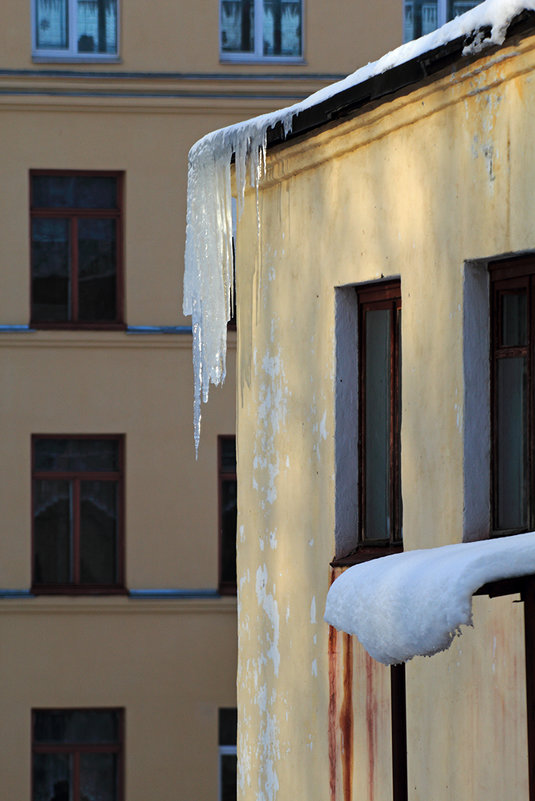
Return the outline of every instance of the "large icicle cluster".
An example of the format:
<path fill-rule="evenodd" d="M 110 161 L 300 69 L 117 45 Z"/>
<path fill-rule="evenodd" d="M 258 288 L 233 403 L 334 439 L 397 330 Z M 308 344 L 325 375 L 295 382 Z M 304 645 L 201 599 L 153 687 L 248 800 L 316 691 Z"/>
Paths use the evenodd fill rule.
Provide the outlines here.
<path fill-rule="evenodd" d="M 201 398 L 207 402 L 210 383 L 219 384 L 225 379 L 226 347 L 226 328 L 230 315 L 233 289 L 232 258 L 231 185 L 230 173 L 232 158 L 235 157 L 238 198 L 238 214 L 241 210 L 248 172 L 250 185 L 257 187 L 263 173 L 267 130 L 281 122 L 286 135 L 291 129 L 293 118 L 302 111 L 317 105 L 339 93 L 463 36 L 471 38 L 471 44 L 464 49 L 467 54 L 476 52 L 488 45 L 502 45 L 511 21 L 524 9 L 535 10 L 535 0 L 487 0 L 430 34 L 405 44 L 376 61 L 359 69 L 343 80 L 323 89 L 294 105 L 209 134 L 195 144 L 190 151 L 188 174 L 188 197 L 183 312 L 192 316 L 194 375 L 194 436 L 197 449 L 199 443 Z"/>
<path fill-rule="evenodd" d="M 336 628 L 356 636 L 373 658 L 385 664 L 405 662 L 417 655 L 432 655 L 448 648 L 462 625 L 472 625 L 472 594 L 486 583 L 535 573 L 535 532 L 513 536 L 411 551 L 384 557 L 353 566 L 339 576 L 331 586 L 326 601 L 325 620 Z"/>

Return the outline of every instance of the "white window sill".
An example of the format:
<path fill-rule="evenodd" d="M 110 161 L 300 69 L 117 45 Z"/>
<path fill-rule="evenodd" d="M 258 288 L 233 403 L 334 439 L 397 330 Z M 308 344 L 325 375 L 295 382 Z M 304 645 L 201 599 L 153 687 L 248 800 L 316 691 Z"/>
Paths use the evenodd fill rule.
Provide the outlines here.
<path fill-rule="evenodd" d="M 269 64 L 292 65 L 306 66 L 306 60 L 302 57 L 268 56 L 257 56 L 253 54 L 238 53 L 234 54 L 220 54 L 220 63 L 225 64 L 251 64 L 258 65 Z"/>
<path fill-rule="evenodd" d="M 32 56 L 32 63 L 89 63 L 93 64 L 100 63 L 121 63 L 122 59 L 117 55 L 82 54 L 76 55 L 46 55 L 35 52 Z"/>

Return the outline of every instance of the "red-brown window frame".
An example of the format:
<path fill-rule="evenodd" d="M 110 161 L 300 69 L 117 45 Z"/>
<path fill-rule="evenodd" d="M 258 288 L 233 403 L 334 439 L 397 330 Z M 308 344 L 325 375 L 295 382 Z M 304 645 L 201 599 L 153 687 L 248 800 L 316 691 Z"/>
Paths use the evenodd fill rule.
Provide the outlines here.
<path fill-rule="evenodd" d="M 99 434 L 34 434 L 31 439 L 32 493 L 32 594 L 77 595 L 100 595 L 125 594 L 127 591 L 124 584 L 124 488 L 125 442 L 124 435 Z M 74 572 L 73 583 L 38 583 L 35 579 L 35 546 L 34 483 L 35 479 L 62 480 L 73 480 L 75 484 L 73 517 L 73 566 Z M 117 558 L 117 581 L 112 584 L 81 584 L 79 580 L 80 563 L 79 558 L 80 515 L 79 504 L 79 484 L 81 480 L 114 481 L 118 484 Z M 118 449 L 119 468 L 117 472 L 95 471 L 35 471 L 35 442 L 42 439 L 91 440 L 103 440 L 107 439 L 117 441 Z"/>
<path fill-rule="evenodd" d="M 490 283 L 490 329 L 491 351 L 490 355 L 491 371 L 491 495 L 491 536 L 504 536 L 532 530 L 535 526 L 535 385 L 534 377 L 535 357 L 535 256 L 527 256 L 493 262 L 489 263 Z M 498 488 L 498 474 L 497 397 L 496 365 L 499 359 L 516 355 L 525 355 L 527 360 L 527 463 L 527 508 L 528 522 L 526 526 L 510 530 L 497 528 Z M 504 291 L 526 288 L 528 325 L 527 330 L 527 344 L 523 346 L 501 346 L 502 338 L 500 308 L 500 298 Z"/>
<path fill-rule="evenodd" d="M 80 793 L 79 758 L 81 753 L 112 753 L 117 754 L 117 801 L 124 801 L 124 746 L 125 736 L 124 709 L 120 708 L 96 707 L 70 708 L 37 708 L 32 710 L 32 798 L 34 797 L 33 754 L 73 754 L 73 791 L 72 796 L 74 801 L 80 801 Z M 117 743 L 69 743 L 39 744 L 35 742 L 35 722 L 36 714 L 43 712 L 95 712 L 93 711 L 113 712 L 117 714 L 118 726 L 118 734 Z"/>
<path fill-rule="evenodd" d="M 358 443 L 359 455 L 359 502 L 358 561 L 366 558 L 375 557 L 402 550 L 402 516 L 400 467 L 401 379 L 399 366 L 400 362 L 400 333 L 398 334 L 397 316 L 401 308 L 401 287 L 399 279 L 357 287 L 358 323 L 359 429 Z M 365 529 L 367 492 L 365 463 L 366 453 L 365 428 L 366 402 L 366 351 L 365 318 L 366 313 L 373 310 L 390 310 L 391 316 L 390 335 L 390 429 L 389 502 L 393 518 L 391 540 L 377 540 L 366 537 Z"/>
<path fill-rule="evenodd" d="M 237 587 L 236 582 L 231 582 L 223 579 L 223 485 L 224 481 L 237 481 L 237 472 L 222 471 L 223 442 L 226 440 L 236 440 L 235 435 L 219 435 L 217 440 L 218 444 L 218 527 L 219 534 L 218 541 L 218 591 L 220 595 L 237 595 Z"/>
<path fill-rule="evenodd" d="M 125 329 L 124 316 L 124 250 L 123 246 L 124 226 L 124 171 L 69 170 L 54 170 L 32 169 L 29 174 L 30 216 L 29 236 L 30 240 L 30 255 L 32 250 L 32 220 L 38 218 L 70 219 L 71 265 L 71 306 L 73 319 L 65 321 L 42 321 L 33 319 L 33 282 L 32 278 L 33 264 L 30 264 L 30 326 L 40 329 L 83 330 L 121 330 Z M 115 320 L 102 322 L 78 321 L 78 295 L 77 218 L 108 218 L 116 220 L 116 309 Z M 116 179 L 117 193 L 117 209 L 60 208 L 56 207 L 33 209 L 33 184 L 32 178 L 36 176 L 111 177 Z"/>

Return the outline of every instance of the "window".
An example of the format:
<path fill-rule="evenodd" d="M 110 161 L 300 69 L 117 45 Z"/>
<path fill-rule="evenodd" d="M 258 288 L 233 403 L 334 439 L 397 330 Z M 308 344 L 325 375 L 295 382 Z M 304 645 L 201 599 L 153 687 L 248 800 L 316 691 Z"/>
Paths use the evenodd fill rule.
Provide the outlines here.
<path fill-rule="evenodd" d="M 480 0 L 404 0 L 404 41 L 415 39 L 432 31 L 479 4 Z"/>
<path fill-rule="evenodd" d="M 490 264 L 491 300 L 491 398 L 492 462 L 492 533 L 498 535 L 534 530 L 535 526 L 535 475 L 534 463 L 535 451 L 535 407 L 533 377 L 535 338 L 535 259 L 529 257 Z"/>
<path fill-rule="evenodd" d="M 118 173 L 78 173 L 33 171 L 30 176 L 31 188 L 31 324 L 40 327 L 65 327 L 108 328 L 122 324 L 122 243 L 121 230 L 122 176 Z"/>
<path fill-rule="evenodd" d="M 401 545 L 402 534 L 401 519 L 400 444 L 400 387 L 401 375 L 400 364 L 401 306 L 400 283 L 396 282 L 380 283 L 357 288 L 359 311 L 359 490 L 359 545 L 385 546 L 389 548 Z"/>
<path fill-rule="evenodd" d="M 122 436 L 33 436 L 33 591 L 37 593 L 106 593 L 123 591 L 123 474 L 124 444 Z"/>
<path fill-rule="evenodd" d="M 230 436 L 219 436 L 218 441 L 218 465 L 219 501 L 219 593 L 228 595 L 236 594 L 236 541 L 237 519 L 237 487 L 236 464 L 236 444 L 235 435 Z"/>
<path fill-rule="evenodd" d="M 302 0 L 220 0 L 220 52 L 223 60 L 300 60 L 302 56 Z"/>
<path fill-rule="evenodd" d="M 32 0 L 32 44 L 34 57 L 49 60 L 71 59 L 78 60 L 116 60 L 118 49 L 118 26 L 117 22 L 118 0 Z"/>
<path fill-rule="evenodd" d="M 32 801 L 110 801 L 119 801 L 123 798 L 122 783 L 122 771 L 123 715 L 121 710 L 109 709 L 90 709 L 86 710 L 33 710 L 33 778 Z"/>
<path fill-rule="evenodd" d="M 237 793 L 237 708 L 221 708 L 219 712 L 219 801 L 236 801 Z"/>

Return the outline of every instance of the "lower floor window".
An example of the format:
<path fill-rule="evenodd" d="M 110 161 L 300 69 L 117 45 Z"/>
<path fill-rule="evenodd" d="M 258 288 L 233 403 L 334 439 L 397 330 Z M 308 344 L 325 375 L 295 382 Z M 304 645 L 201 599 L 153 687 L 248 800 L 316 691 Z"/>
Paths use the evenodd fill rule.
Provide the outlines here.
<path fill-rule="evenodd" d="M 122 801 L 123 717 L 122 709 L 71 709 L 67 710 L 33 710 L 33 786 L 32 801 Z"/>
<path fill-rule="evenodd" d="M 221 708 L 219 712 L 219 801 L 236 801 L 237 793 L 237 708 Z"/>

